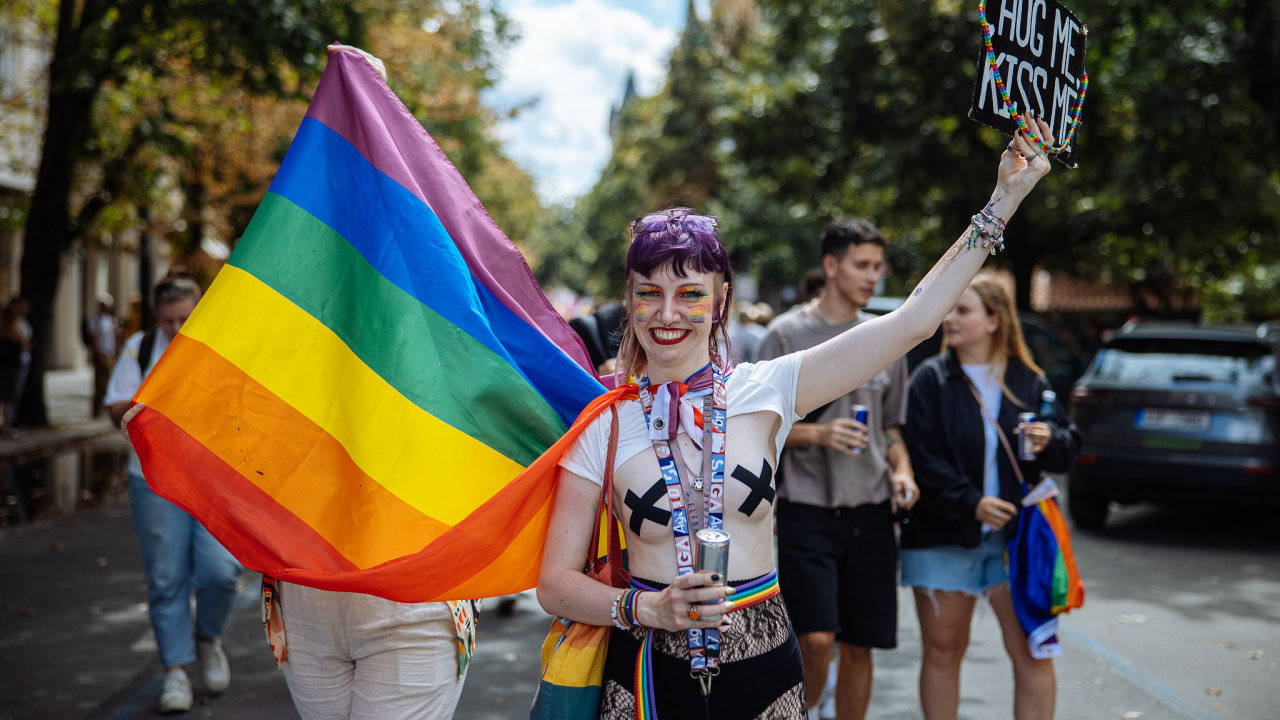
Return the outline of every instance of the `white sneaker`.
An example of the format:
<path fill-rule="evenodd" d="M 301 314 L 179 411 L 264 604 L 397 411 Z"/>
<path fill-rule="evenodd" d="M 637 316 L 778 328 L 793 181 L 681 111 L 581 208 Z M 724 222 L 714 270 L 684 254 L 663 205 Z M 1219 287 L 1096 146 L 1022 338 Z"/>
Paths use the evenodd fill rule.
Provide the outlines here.
<path fill-rule="evenodd" d="M 212 692 L 221 692 L 229 686 L 230 678 L 229 663 L 222 649 L 220 638 L 215 638 L 208 640 L 198 638 L 196 650 L 204 682 L 208 690 Z"/>
<path fill-rule="evenodd" d="M 836 720 L 836 715 L 835 700 L 834 693 L 823 695 L 817 708 L 819 720 Z"/>
<path fill-rule="evenodd" d="M 833 656 L 828 668 L 827 679 L 818 706 L 818 720 L 836 720 L 835 694 L 838 672 L 838 660 Z"/>
<path fill-rule="evenodd" d="M 192 707 L 193 699 L 191 684 L 185 670 L 178 668 L 166 672 L 164 682 L 158 703 L 160 712 L 165 714 L 189 711 Z"/>

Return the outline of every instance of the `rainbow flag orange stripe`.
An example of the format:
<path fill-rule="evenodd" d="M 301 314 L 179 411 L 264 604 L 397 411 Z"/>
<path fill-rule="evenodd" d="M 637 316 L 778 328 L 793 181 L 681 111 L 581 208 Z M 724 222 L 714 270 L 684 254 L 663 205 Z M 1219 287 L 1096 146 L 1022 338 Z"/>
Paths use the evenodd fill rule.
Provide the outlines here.
<path fill-rule="evenodd" d="M 602 392 L 580 341 L 541 294 L 522 256 L 489 217 L 454 167 L 367 62 L 351 50 L 333 52 L 308 112 L 266 196 L 230 259 L 134 398 L 146 405 L 129 430 L 152 488 L 191 512 L 246 566 L 277 578 L 327 589 L 366 592 L 402 602 L 494 596 L 526 589 L 535 583 L 553 493 L 556 451 L 573 442 L 565 427 Z"/>

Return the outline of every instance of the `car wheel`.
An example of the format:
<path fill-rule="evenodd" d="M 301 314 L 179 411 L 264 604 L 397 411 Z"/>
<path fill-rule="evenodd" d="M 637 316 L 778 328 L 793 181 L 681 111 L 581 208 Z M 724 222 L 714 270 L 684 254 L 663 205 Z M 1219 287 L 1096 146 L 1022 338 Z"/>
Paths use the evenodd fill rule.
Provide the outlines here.
<path fill-rule="evenodd" d="M 1074 523 L 1079 529 L 1096 530 L 1104 527 L 1108 513 L 1110 501 L 1105 495 L 1073 490 L 1068 495 L 1068 511 Z"/>

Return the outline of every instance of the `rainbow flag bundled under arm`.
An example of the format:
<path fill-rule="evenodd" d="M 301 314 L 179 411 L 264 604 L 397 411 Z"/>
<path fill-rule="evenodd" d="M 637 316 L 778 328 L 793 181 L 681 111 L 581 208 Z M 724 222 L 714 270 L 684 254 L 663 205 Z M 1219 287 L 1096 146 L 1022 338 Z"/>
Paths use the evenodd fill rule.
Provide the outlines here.
<path fill-rule="evenodd" d="M 1023 499 L 1017 532 L 1008 542 L 1011 595 L 1016 615 L 1028 638 L 1028 646 L 1034 658 L 1049 658 L 1061 656 L 1061 648 L 1057 638 L 1058 616 L 1082 606 L 1084 601 L 1084 586 L 1077 569 L 1070 541 L 1070 534 L 1056 499 L 1057 488 L 1051 479 L 1045 478 Z"/>
<path fill-rule="evenodd" d="M 581 342 L 540 292 L 521 254 L 494 224 L 452 164 L 364 58 L 352 49 L 333 52 L 316 94 L 271 187 L 231 258 L 134 398 L 147 405 L 129 427 L 150 486 L 197 517 L 245 566 L 280 579 L 324 589 L 365 592 L 401 602 L 504 595 L 534 586 L 553 495 L 556 451 L 573 442 L 565 428 L 601 391 Z"/>

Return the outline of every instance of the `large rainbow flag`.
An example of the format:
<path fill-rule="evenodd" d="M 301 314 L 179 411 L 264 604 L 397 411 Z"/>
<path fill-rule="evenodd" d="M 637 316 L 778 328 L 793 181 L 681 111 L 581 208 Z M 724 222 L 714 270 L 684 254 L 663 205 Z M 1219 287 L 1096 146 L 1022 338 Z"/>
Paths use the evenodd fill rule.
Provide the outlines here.
<path fill-rule="evenodd" d="M 333 51 L 314 98 L 267 195 L 227 264 L 134 398 L 147 406 L 130 425 L 130 434 L 152 488 L 193 514 L 247 567 L 280 579 L 326 589 L 370 593 L 402 602 L 487 597 L 534 586 L 553 495 L 555 454 L 543 452 L 571 441 L 565 428 L 601 391 L 581 342 L 540 292 L 521 254 L 495 225 L 455 168 L 368 62 L 356 50 Z"/>

